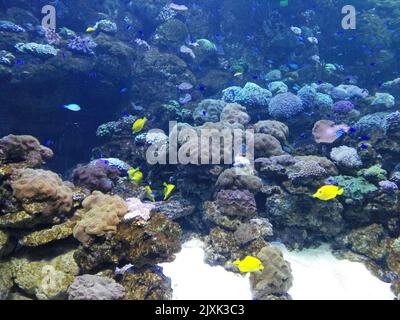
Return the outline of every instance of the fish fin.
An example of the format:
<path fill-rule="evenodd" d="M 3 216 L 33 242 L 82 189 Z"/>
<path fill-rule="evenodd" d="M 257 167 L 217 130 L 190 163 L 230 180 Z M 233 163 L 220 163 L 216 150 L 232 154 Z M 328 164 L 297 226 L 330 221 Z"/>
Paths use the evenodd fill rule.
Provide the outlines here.
<path fill-rule="evenodd" d="M 339 189 L 337 194 L 339 195 L 343 195 L 344 193 L 344 189 L 342 188 L 343 189 Z"/>
<path fill-rule="evenodd" d="M 163 184 L 163 186 L 168 187 L 168 185 L 165 181 Z"/>
<path fill-rule="evenodd" d="M 240 260 L 235 260 L 233 263 L 234 265 L 239 266 L 240 264 Z"/>

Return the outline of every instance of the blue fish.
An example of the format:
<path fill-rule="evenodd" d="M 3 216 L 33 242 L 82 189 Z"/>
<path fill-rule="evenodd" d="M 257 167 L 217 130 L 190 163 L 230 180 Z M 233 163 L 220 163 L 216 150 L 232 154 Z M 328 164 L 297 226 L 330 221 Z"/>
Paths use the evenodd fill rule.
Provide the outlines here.
<path fill-rule="evenodd" d="M 25 61 L 23 60 L 16 60 L 15 63 L 17 65 L 24 65 L 25 63 Z"/>
<path fill-rule="evenodd" d="M 206 91 L 206 87 L 204 85 L 200 85 L 199 88 L 200 91 L 202 92 Z"/>
<path fill-rule="evenodd" d="M 351 133 L 353 133 L 357 132 L 357 129 L 352 127 L 349 129 L 350 134 Z"/>
<path fill-rule="evenodd" d="M 52 145 L 54 145 L 54 141 L 50 139 L 47 140 L 42 144 L 47 147 L 48 147 Z"/>
<path fill-rule="evenodd" d="M 70 104 L 66 105 L 63 105 L 62 108 L 63 108 L 70 111 L 77 112 L 81 111 L 81 107 L 79 105 L 75 104 Z"/>
<path fill-rule="evenodd" d="M 206 117 L 207 116 L 207 112 L 205 111 L 203 111 L 203 116 Z"/>
<path fill-rule="evenodd" d="M 368 146 L 364 144 L 363 144 L 359 147 L 363 150 L 367 150 L 368 148 Z"/>
<path fill-rule="evenodd" d="M 362 136 L 361 139 L 365 141 L 371 140 L 370 139 L 370 137 L 366 136 Z"/>
<path fill-rule="evenodd" d="M 345 135 L 347 133 L 343 130 L 338 130 L 336 133 L 336 137 L 339 138 Z"/>
<path fill-rule="evenodd" d="M 133 27 L 132 25 L 128 25 L 126 28 L 126 30 L 130 31 Z"/>
<path fill-rule="evenodd" d="M 120 92 L 122 94 L 127 92 L 129 90 L 125 87 L 121 89 Z"/>

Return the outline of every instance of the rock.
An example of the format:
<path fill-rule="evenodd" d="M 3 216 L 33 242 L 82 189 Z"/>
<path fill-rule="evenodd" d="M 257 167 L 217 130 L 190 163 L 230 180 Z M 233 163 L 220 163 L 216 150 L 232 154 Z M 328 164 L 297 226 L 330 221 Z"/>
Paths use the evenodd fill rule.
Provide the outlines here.
<path fill-rule="evenodd" d="M 122 300 L 125 296 L 125 290 L 123 286 L 117 283 L 112 279 L 96 275 L 91 275 L 87 274 L 75 278 L 74 282 L 72 283 L 68 289 L 68 300 Z"/>
<path fill-rule="evenodd" d="M 125 273 L 121 283 L 125 288 L 126 292 L 125 300 L 138 300 L 142 301 L 147 300 L 172 300 L 172 293 L 171 280 L 163 274 L 161 269 L 159 267 L 155 267 L 151 269 L 139 270 L 132 273 Z"/>
<path fill-rule="evenodd" d="M 256 255 L 262 262 L 265 268 L 261 271 L 257 272 L 251 274 L 250 279 L 253 295 L 258 300 L 263 300 L 267 299 L 269 295 L 284 295 L 291 288 L 293 280 L 291 272 L 290 264 L 284 260 L 283 255 L 280 250 L 271 246 L 268 246 L 261 249 Z"/>

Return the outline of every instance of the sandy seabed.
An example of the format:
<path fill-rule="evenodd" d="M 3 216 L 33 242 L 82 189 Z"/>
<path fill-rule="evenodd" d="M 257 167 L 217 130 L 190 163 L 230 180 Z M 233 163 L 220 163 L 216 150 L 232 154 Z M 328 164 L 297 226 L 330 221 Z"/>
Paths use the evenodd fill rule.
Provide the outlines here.
<path fill-rule="evenodd" d="M 346 260 L 339 260 L 333 256 L 328 245 L 324 245 L 316 249 L 309 249 L 298 252 L 290 252 L 282 244 L 273 243 L 281 249 L 286 260 L 290 262 L 294 279 L 292 288 L 288 291 L 294 300 L 393 300 L 394 296 L 390 290 L 390 284 L 381 281 L 370 273 L 363 264 Z M 173 300 L 251 300 L 252 296 L 250 286 L 249 275 L 242 276 L 225 270 L 221 267 L 212 267 L 204 262 L 204 244 L 198 239 L 192 239 L 184 244 L 182 250 L 177 256 L 175 262 L 160 264 L 164 269 L 164 274 L 172 279 Z"/>

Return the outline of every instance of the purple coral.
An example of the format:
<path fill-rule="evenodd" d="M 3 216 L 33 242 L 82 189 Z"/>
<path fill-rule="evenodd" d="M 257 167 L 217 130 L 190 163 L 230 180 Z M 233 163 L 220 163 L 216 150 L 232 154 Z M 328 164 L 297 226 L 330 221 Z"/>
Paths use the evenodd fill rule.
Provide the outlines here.
<path fill-rule="evenodd" d="M 111 191 L 114 185 L 118 179 L 121 173 L 117 168 L 109 166 L 105 164 L 98 163 L 96 164 L 90 164 L 85 166 L 81 166 L 74 170 L 73 175 L 73 180 L 75 185 L 80 186 L 87 188 L 91 191 L 99 190 L 97 191 L 107 192 Z"/>
<path fill-rule="evenodd" d="M 388 180 L 379 182 L 380 189 L 384 192 L 389 193 L 393 192 L 397 190 L 398 190 L 398 188 L 397 184 L 391 181 L 386 181 Z"/>
<path fill-rule="evenodd" d="M 337 102 L 336 102 L 333 107 L 333 111 L 337 113 L 347 113 L 351 112 L 354 108 L 354 104 L 352 102 L 344 100 L 342 100 Z"/>
<path fill-rule="evenodd" d="M 61 39 L 60 35 L 58 35 L 54 29 L 49 28 L 45 28 L 44 33 L 46 39 L 48 43 L 52 45 L 54 44 L 56 45 L 60 43 Z"/>
<path fill-rule="evenodd" d="M 257 210 L 255 198 L 253 194 L 247 190 L 221 190 L 217 196 L 217 204 L 219 209 L 222 213 L 226 215 L 237 216 L 242 216 L 251 217 L 257 214 Z"/>
<path fill-rule="evenodd" d="M 92 39 L 88 37 L 82 38 L 78 36 L 76 36 L 70 40 L 67 45 L 69 50 L 74 51 L 80 52 L 86 54 L 95 54 L 94 50 L 93 49 L 97 47 L 97 45 Z"/>

